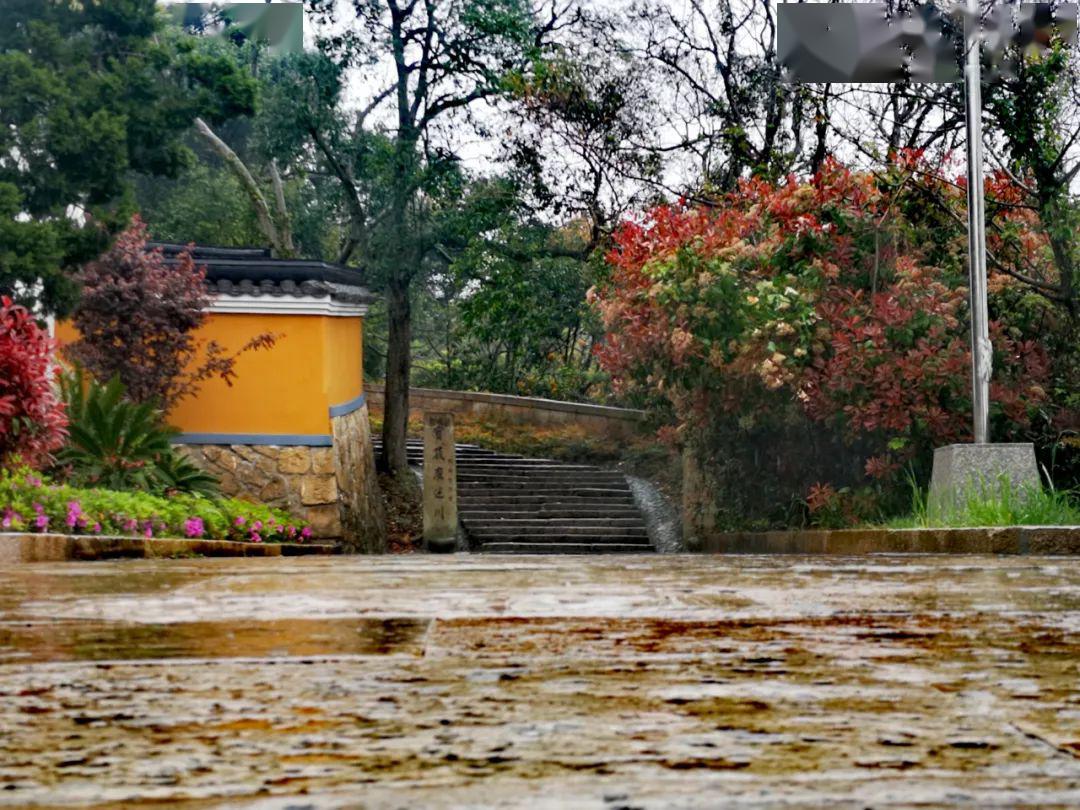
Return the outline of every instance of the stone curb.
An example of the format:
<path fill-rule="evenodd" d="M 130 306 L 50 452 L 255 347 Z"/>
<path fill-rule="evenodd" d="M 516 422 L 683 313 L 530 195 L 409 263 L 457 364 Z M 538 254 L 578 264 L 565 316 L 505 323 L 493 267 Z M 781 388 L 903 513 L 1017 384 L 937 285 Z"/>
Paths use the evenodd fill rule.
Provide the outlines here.
<path fill-rule="evenodd" d="M 334 554 L 338 551 L 336 546 L 325 544 L 259 544 L 233 541 L 198 539 L 76 536 L 55 534 L 0 533 L 0 565 L 39 562 L 82 561 L 127 558 L 164 558 L 182 556 L 232 557 L 267 557 Z"/>
<path fill-rule="evenodd" d="M 872 554 L 996 554 L 1029 555 L 1080 555 L 1080 526 L 1024 526 L 995 528 L 810 530 L 755 532 L 732 532 L 718 533 L 707 537 L 697 550 L 703 553 L 764 554 L 826 554 L 849 555 Z"/>

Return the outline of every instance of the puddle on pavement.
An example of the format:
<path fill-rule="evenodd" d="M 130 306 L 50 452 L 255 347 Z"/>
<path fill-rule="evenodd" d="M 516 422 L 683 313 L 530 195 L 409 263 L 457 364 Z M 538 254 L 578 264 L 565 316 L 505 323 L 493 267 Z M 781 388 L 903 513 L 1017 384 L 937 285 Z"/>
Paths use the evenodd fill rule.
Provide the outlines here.
<path fill-rule="evenodd" d="M 201 659 L 343 655 L 421 655 L 428 621 L 409 619 L 286 619 L 262 621 L 233 622 L 124 623 L 87 621 L 71 622 L 12 622 L 0 626 L 0 664 L 70 661 L 109 661 L 188 658 Z"/>

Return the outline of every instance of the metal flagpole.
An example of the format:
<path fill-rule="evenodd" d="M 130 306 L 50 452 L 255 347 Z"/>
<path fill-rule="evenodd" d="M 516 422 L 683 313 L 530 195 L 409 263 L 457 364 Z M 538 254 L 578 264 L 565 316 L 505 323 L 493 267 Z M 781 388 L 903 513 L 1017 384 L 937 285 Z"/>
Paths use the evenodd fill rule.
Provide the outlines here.
<path fill-rule="evenodd" d="M 989 443 L 989 383 L 991 374 L 992 350 L 988 334 L 987 278 L 986 263 L 984 193 L 983 152 L 981 117 L 980 13 L 978 0 L 966 0 L 968 34 L 965 38 L 965 81 L 968 171 L 968 224 L 972 358 L 972 389 L 974 442 L 978 444 Z"/>

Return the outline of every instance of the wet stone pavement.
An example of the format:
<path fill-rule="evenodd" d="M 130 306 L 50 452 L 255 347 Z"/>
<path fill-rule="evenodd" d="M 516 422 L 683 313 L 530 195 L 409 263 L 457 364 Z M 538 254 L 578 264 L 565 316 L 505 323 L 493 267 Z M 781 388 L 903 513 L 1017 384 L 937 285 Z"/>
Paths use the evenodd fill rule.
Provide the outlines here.
<path fill-rule="evenodd" d="M 156 560 L 31 565 L 0 570 L 0 806 L 327 808 L 614 808 L 1016 806 L 1080 806 L 1080 560 L 1057 558 L 930 557 L 782 558 L 663 555 L 652 557 L 432 557 Z"/>

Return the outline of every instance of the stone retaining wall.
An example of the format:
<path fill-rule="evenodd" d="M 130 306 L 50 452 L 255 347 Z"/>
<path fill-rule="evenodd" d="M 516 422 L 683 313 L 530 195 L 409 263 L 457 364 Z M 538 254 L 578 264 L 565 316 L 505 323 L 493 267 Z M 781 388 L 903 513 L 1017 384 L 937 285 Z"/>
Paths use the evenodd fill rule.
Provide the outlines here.
<path fill-rule="evenodd" d="M 333 447 L 323 447 L 238 444 L 218 445 L 178 445 L 196 465 L 218 477 L 224 494 L 247 499 L 285 510 L 310 524 L 314 539 L 335 541 L 351 552 L 382 553 L 386 546 L 386 527 L 375 471 L 367 408 L 366 404 L 349 413 L 332 419 Z"/>
<path fill-rule="evenodd" d="M 414 387 L 410 389 L 410 415 L 414 417 L 432 411 L 500 417 L 512 422 L 539 426 L 562 425 L 579 425 L 594 433 L 614 438 L 624 438 L 635 434 L 641 429 L 645 416 L 644 411 L 624 408 L 482 392 L 466 392 Z M 384 385 L 368 383 L 366 387 L 368 401 L 372 406 L 381 410 L 384 404 Z"/>
<path fill-rule="evenodd" d="M 334 447 L 320 447 L 256 445 L 234 445 L 179 445 L 193 462 L 220 479 L 222 492 L 227 496 L 244 498 L 282 509 L 308 522 L 315 538 L 340 540 L 343 536 L 339 502 Z"/>
<path fill-rule="evenodd" d="M 340 503 L 341 527 L 343 544 L 348 550 L 363 553 L 385 553 L 387 544 L 387 523 L 376 475 L 368 408 L 366 404 L 353 412 L 332 419 L 336 479 Z"/>

